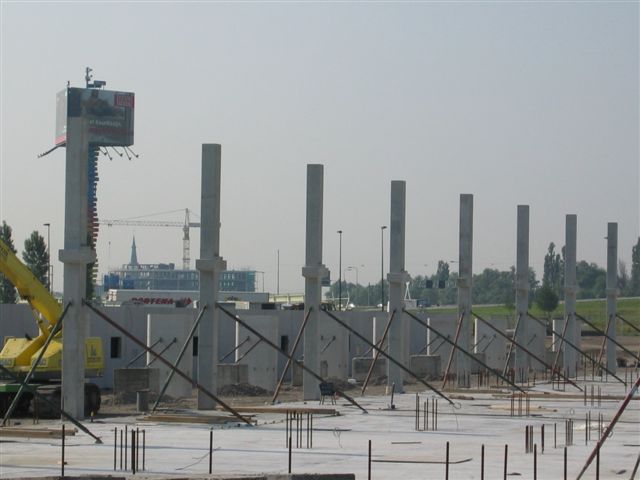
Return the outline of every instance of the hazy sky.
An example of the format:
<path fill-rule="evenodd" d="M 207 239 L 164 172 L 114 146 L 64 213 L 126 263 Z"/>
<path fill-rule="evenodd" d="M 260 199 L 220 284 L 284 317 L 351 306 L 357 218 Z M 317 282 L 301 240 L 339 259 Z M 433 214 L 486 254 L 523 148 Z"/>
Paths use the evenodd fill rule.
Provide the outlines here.
<path fill-rule="evenodd" d="M 565 213 L 578 214 L 578 258 L 606 266 L 606 223 L 619 221 L 619 253 L 628 264 L 639 230 L 639 11 L 638 2 L 348 3 L 77 3 L 13 3 L 1 1 L 1 111 L 0 216 L 12 226 L 19 251 L 31 231 L 50 221 L 52 252 L 63 247 L 64 149 L 39 159 L 35 156 L 54 145 L 56 93 L 67 85 L 84 86 L 84 68 L 89 65 L 108 88 L 136 93 L 135 146 L 140 159 L 100 159 L 97 213 L 102 218 L 122 218 L 186 208 L 199 212 L 201 143 L 222 143 L 222 210 L 221 252 L 231 268 L 248 267 L 265 272 L 265 289 L 276 291 L 276 251 L 280 249 L 281 291 L 303 291 L 306 164 L 325 164 L 324 262 L 338 278 L 338 229 L 343 230 L 342 266 L 358 266 L 360 284 L 380 279 L 380 226 L 389 224 L 390 180 L 407 180 L 406 268 L 411 275 L 433 273 L 438 259 L 457 260 L 459 193 L 474 193 L 474 272 L 487 267 L 506 269 L 515 263 L 516 205 L 530 204 L 531 263 L 541 278 L 543 257 L 550 241 L 563 245 Z M 98 249 L 100 270 L 127 263 L 134 232 L 140 263 L 181 262 L 182 233 L 179 228 L 106 227 L 100 230 Z M 54 254 L 55 289 L 61 289 L 62 265 Z M 192 230 L 192 264 L 199 252 L 199 230 Z M 180 213 L 160 218 L 182 220 Z"/>

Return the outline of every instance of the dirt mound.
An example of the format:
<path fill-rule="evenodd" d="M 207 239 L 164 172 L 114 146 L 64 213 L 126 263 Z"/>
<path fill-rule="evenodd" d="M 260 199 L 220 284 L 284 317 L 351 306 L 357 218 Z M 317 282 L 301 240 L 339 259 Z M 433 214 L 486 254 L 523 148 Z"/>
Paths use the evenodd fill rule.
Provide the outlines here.
<path fill-rule="evenodd" d="M 226 385 L 222 387 L 217 391 L 220 396 L 232 397 L 245 396 L 265 396 L 271 394 L 268 391 L 258 386 L 251 385 L 246 383 L 239 383 L 241 384 Z"/>

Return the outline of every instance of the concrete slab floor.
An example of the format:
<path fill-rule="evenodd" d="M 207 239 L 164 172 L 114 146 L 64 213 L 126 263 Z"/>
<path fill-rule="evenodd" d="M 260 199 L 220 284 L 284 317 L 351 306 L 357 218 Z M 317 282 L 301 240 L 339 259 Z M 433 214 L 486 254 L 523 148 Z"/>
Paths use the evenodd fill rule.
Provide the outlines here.
<path fill-rule="evenodd" d="M 581 382 L 588 394 L 586 407 L 581 392 L 567 384 L 565 392 L 553 391 L 550 384 L 540 384 L 530 390 L 546 397 L 530 399 L 531 417 L 511 417 L 508 391 L 503 395 L 465 391 L 458 393 L 467 398 L 454 400 L 460 405 L 457 410 L 439 398 L 438 407 L 437 431 L 431 431 L 431 417 L 428 431 L 416 431 L 415 393 L 395 395 L 395 410 L 388 410 L 389 396 L 354 397 L 370 413 L 364 414 L 341 399 L 337 402 L 340 416 L 313 416 L 313 448 L 296 448 L 295 425 L 292 454 L 292 472 L 297 473 L 354 473 L 357 479 L 366 479 L 368 466 L 368 440 L 372 442 L 372 478 L 382 479 L 393 478 L 406 479 L 445 478 L 445 462 L 446 441 L 450 446 L 449 479 L 480 479 L 481 445 L 485 446 L 485 479 L 503 478 L 505 443 L 508 447 L 507 472 L 510 478 L 533 479 L 534 454 L 525 452 L 525 426 L 533 426 L 533 441 L 537 446 L 537 479 L 562 479 L 566 418 L 574 421 L 573 445 L 568 447 L 568 478 L 575 478 L 596 444 L 599 413 L 607 424 L 617 411 L 626 390 L 620 382 Z M 116 468 L 114 472 L 114 430 L 138 428 L 145 431 L 145 471 L 136 475 L 148 477 L 208 477 L 210 424 L 163 424 L 141 421 L 136 416 L 103 418 L 85 425 L 105 442 L 100 445 L 81 432 L 65 440 L 65 475 L 111 475 L 120 477 L 130 475 L 130 459 L 126 459 L 129 472 L 120 469 L 120 446 L 116 452 Z M 254 427 L 242 426 L 235 422 L 224 426 L 214 425 L 213 473 L 218 476 L 267 473 L 286 473 L 288 469 L 288 454 L 284 416 L 280 414 L 261 413 L 254 415 L 259 424 Z M 0 476 L 4 478 L 55 476 L 61 472 L 61 443 L 59 439 L 4 438 L 0 439 Z M 640 451 L 640 399 L 636 395 L 603 447 L 600 459 L 600 479 L 629 479 Z M 597 395 L 599 386 L 602 395 L 613 395 L 619 398 L 591 402 L 591 385 Z M 585 415 L 591 412 L 591 438 L 585 446 Z M 58 428 L 61 421 L 41 421 L 36 427 Z M 430 412 L 433 393 L 422 391 L 419 405 L 428 400 Z M 318 402 L 278 404 L 278 406 L 316 406 Z M 584 478 L 595 478 L 595 460 Z M 542 454 L 541 425 L 545 425 L 545 448 Z M 32 425 L 30 420 L 21 420 L 25 429 Z M 306 428 L 302 433 L 302 443 L 306 447 Z M 554 424 L 556 428 L 556 448 L 554 448 Z M 139 470 L 143 460 L 139 452 Z M 420 428 L 424 425 L 421 411 Z M 192 416 L 202 413 L 189 411 Z"/>

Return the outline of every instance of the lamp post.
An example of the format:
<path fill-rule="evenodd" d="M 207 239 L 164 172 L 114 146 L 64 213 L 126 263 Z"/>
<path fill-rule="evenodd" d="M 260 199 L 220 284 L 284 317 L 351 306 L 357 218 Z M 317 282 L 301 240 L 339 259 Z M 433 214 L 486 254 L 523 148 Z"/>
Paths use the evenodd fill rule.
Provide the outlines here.
<path fill-rule="evenodd" d="M 279 294 L 280 292 L 279 285 L 280 287 L 280 252 L 278 248 L 277 253 L 277 284 L 276 293 Z"/>
<path fill-rule="evenodd" d="M 338 309 L 342 311 L 342 276 L 341 261 L 342 239 L 342 235 L 343 231 L 341 230 L 336 231 L 339 235 L 339 305 Z"/>
<path fill-rule="evenodd" d="M 50 223 L 44 223 L 43 226 L 47 227 L 47 255 L 48 259 L 47 272 L 47 278 L 49 290 L 52 294 L 53 291 L 52 286 L 51 270 L 50 247 Z"/>
<path fill-rule="evenodd" d="M 379 228 L 381 228 L 381 310 L 384 311 L 384 250 L 383 246 L 384 242 L 384 231 L 388 226 L 384 225 Z"/>

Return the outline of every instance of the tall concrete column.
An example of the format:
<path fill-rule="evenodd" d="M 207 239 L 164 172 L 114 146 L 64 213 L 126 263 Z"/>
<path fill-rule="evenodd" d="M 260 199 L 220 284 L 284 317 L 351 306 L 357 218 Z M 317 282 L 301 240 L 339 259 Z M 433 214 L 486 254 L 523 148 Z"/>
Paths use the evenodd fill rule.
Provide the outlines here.
<path fill-rule="evenodd" d="M 390 316 L 395 310 L 395 316 L 388 333 L 388 352 L 390 356 L 408 367 L 410 342 L 409 337 L 409 326 L 403 313 L 404 300 L 406 288 L 406 283 L 410 277 L 405 270 L 405 222 L 406 200 L 406 181 L 391 181 L 391 192 L 389 270 L 387 277 L 389 284 L 389 312 Z M 403 393 L 403 371 L 392 362 L 387 362 L 387 386 L 395 385 L 396 392 Z"/>
<path fill-rule="evenodd" d="M 607 273 L 606 282 L 607 304 L 607 312 L 608 326 L 607 335 L 613 339 L 616 339 L 617 307 L 616 303 L 618 294 L 617 283 L 618 233 L 618 224 L 609 222 L 608 224 L 607 237 Z M 616 354 L 616 344 L 611 340 L 607 339 L 606 346 L 606 357 L 607 367 L 611 372 L 616 373 L 617 369 Z"/>
<path fill-rule="evenodd" d="M 221 178 L 221 146 L 217 144 L 202 144 L 201 204 L 200 257 L 196 262 L 196 268 L 200 274 L 200 307 L 207 306 L 207 310 L 203 314 L 198 329 L 198 382 L 209 391 L 217 393 L 219 319 L 219 310 L 215 308 L 218 292 L 220 272 L 226 270 L 226 263 L 220 255 L 220 200 Z M 198 391 L 197 398 L 197 408 L 201 410 L 215 408 L 216 404 L 212 399 Z"/>
<path fill-rule="evenodd" d="M 516 291 L 516 317 L 519 318 L 519 322 L 515 340 L 520 344 L 525 346 L 529 344 L 531 335 L 530 328 L 530 321 L 527 315 L 528 310 L 529 284 L 529 206 L 520 204 L 517 208 L 517 240 L 516 279 L 515 283 Z M 516 378 L 520 382 L 526 381 L 528 371 L 531 364 L 529 355 L 522 348 L 516 348 L 515 363 Z"/>
<path fill-rule="evenodd" d="M 64 305 L 71 304 L 64 321 L 62 372 L 62 406 L 69 414 L 79 419 L 84 419 L 84 351 L 87 332 L 87 309 L 81 304 L 86 295 L 87 264 L 95 261 L 96 256 L 88 241 L 87 223 L 88 195 L 88 121 L 78 117 L 69 117 L 67 127 L 66 164 L 65 179 L 65 216 L 64 249 L 59 251 L 59 259 L 64 265 Z"/>
<path fill-rule="evenodd" d="M 306 242 L 305 265 L 302 270 L 302 274 L 305 279 L 305 316 L 310 315 L 304 331 L 304 365 L 316 373 L 320 374 L 319 335 L 320 309 L 321 299 L 321 279 L 328 275 L 328 270 L 322 263 L 323 223 L 323 183 L 324 167 L 320 164 L 308 164 L 307 169 L 306 231 Z M 305 371 L 303 375 L 303 399 L 308 400 L 317 400 L 320 396 L 318 380 Z"/>
<path fill-rule="evenodd" d="M 459 246 L 459 276 L 457 284 L 458 288 L 458 319 L 462 317 L 462 324 L 458 340 L 458 347 L 470 352 L 470 333 L 472 322 L 471 316 L 472 298 L 472 263 L 473 241 L 473 194 L 460 194 Z M 456 373 L 458 386 L 468 388 L 469 382 L 467 377 L 470 373 L 471 369 L 469 357 L 460 351 L 456 349 Z"/>
<path fill-rule="evenodd" d="M 576 326 L 576 319 L 575 315 L 577 287 L 576 279 L 577 217 L 575 214 L 567 214 L 566 218 L 565 241 L 565 275 L 564 280 L 565 306 L 564 311 L 565 321 L 568 322 L 566 333 L 566 338 L 575 345 L 578 345 Z M 570 378 L 577 375 L 577 355 L 576 350 L 564 343 L 563 364 Z"/>

